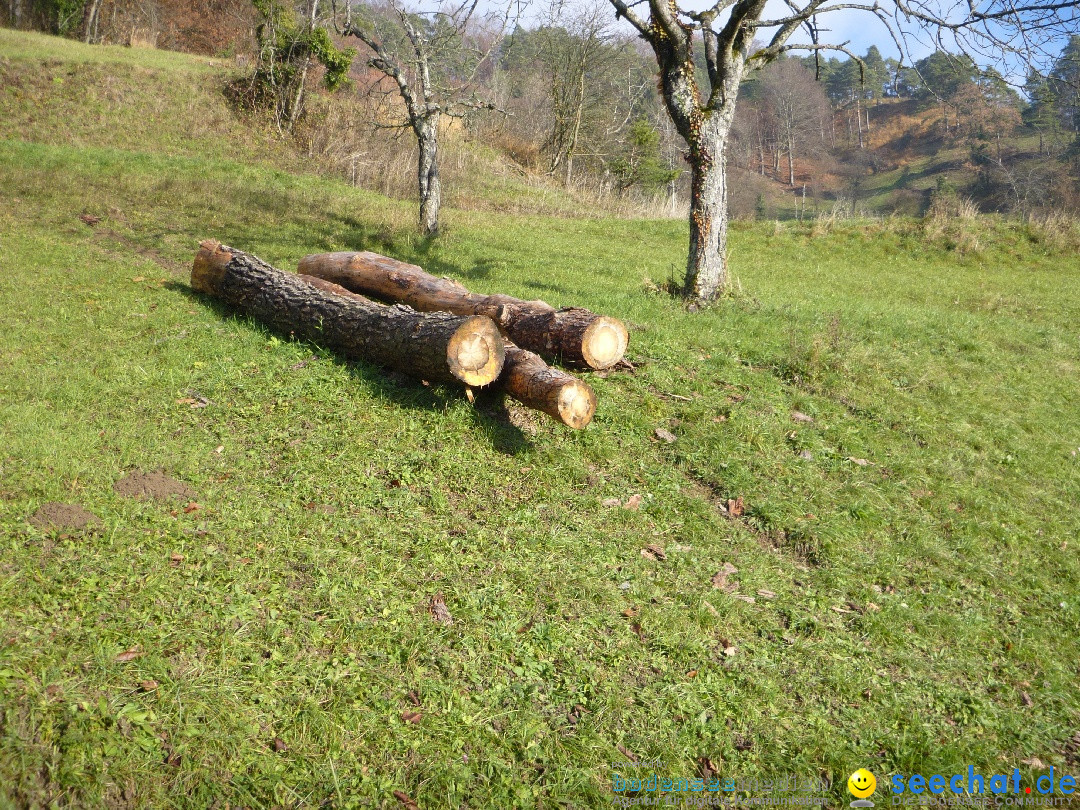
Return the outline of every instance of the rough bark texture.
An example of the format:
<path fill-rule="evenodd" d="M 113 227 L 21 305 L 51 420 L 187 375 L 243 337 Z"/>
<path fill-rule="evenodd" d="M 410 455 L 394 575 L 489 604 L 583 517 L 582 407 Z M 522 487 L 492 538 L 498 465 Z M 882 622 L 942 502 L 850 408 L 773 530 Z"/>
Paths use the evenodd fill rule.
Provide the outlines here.
<path fill-rule="evenodd" d="M 506 393 L 529 408 L 546 413 L 571 428 L 582 429 L 592 420 L 597 404 L 594 392 L 586 383 L 562 371 L 548 366 L 539 355 L 520 348 L 511 343 L 505 343 L 505 364 L 495 384 L 502 387 Z M 370 305 L 369 300 L 325 279 L 299 273 L 296 277 L 322 291 L 352 298 Z"/>
<path fill-rule="evenodd" d="M 506 362 L 498 382 L 510 396 L 530 408 L 544 412 L 571 428 L 582 429 L 591 421 L 596 409 L 596 396 L 589 386 L 571 375 L 547 365 L 539 355 L 508 343 L 506 347 Z"/>
<path fill-rule="evenodd" d="M 727 278 L 727 239 L 728 201 L 724 155 L 725 143 L 722 138 L 717 138 L 711 143 L 704 144 L 698 149 L 690 152 L 697 157 L 691 159 L 692 188 L 690 218 L 690 243 L 684 293 L 689 297 L 704 302 L 713 300 L 723 291 Z"/>
<path fill-rule="evenodd" d="M 522 348 L 576 367 L 601 369 L 613 366 L 622 359 L 628 340 L 627 330 L 620 321 L 579 308 L 554 309 L 543 301 L 524 301 L 504 295 L 486 296 L 472 293 L 456 281 L 432 276 L 418 267 L 370 252 L 341 252 L 307 256 L 299 262 L 299 272 L 329 280 L 353 291 L 396 303 L 402 303 L 424 312 L 445 311 L 463 315 L 483 315 L 493 319 L 506 336 Z"/>
<path fill-rule="evenodd" d="M 420 198 L 420 231 L 427 236 L 437 235 L 439 228 L 438 218 L 441 205 L 441 184 L 438 171 L 438 114 L 433 114 L 430 118 L 413 124 L 418 140 L 418 182 Z"/>
<path fill-rule="evenodd" d="M 442 312 L 422 314 L 404 306 L 383 306 L 319 279 L 307 279 L 275 269 L 253 256 L 209 240 L 202 243 L 192 268 L 191 287 L 223 300 L 277 330 L 310 339 L 349 358 L 368 360 L 432 382 L 462 382 L 471 386 L 483 386 L 495 380 L 503 368 L 505 344 L 494 323 L 486 317 L 461 317 Z"/>

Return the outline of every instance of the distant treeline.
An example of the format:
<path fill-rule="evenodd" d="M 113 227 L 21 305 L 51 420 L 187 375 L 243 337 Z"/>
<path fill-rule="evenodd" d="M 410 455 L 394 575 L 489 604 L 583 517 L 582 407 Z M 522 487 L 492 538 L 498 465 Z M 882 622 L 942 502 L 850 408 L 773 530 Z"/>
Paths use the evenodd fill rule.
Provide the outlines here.
<path fill-rule="evenodd" d="M 870 48 L 860 58 L 814 57 L 780 59 L 752 75 L 741 95 L 729 150 L 732 208 L 736 216 L 762 215 L 778 199 L 790 209 L 825 204 L 857 206 L 868 176 L 908 166 L 916 157 L 961 148 L 967 179 L 956 192 L 973 198 L 982 210 L 1025 213 L 1043 209 L 1080 210 L 1080 36 L 1073 36 L 1046 76 L 1031 73 L 1020 88 L 993 71 L 982 70 L 968 58 L 938 51 L 909 66 Z M 657 90 L 655 61 L 649 49 L 616 22 L 610 4 L 586 1 L 578 4 L 551 3 L 533 24 L 512 29 L 472 79 L 501 112 L 464 116 L 458 130 L 532 174 L 546 175 L 582 194 L 652 201 L 655 209 L 677 213 L 685 209 L 689 182 L 682 153 L 685 146 L 672 127 Z M 8 26 L 35 28 L 92 42 L 151 45 L 236 59 L 240 66 L 257 73 L 267 48 L 256 33 L 268 14 L 316 19 L 321 11 L 317 2 L 285 3 L 267 0 L 4 0 L 0 17 Z M 293 104 L 303 97 L 289 85 L 290 125 L 307 116 L 308 152 L 316 152 L 316 141 L 340 156 L 341 170 L 357 183 L 358 156 L 388 149 L 379 126 L 357 128 L 357 115 L 384 124 L 393 111 L 360 57 L 348 73 L 353 89 L 303 109 Z M 898 190 L 895 209 L 918 214 L 930 203 L 926 191 Z M 296 71 L 306 83 L 324 70 L 312 56 L 312 70 Z M 485 38 L 479 25 L 461 43 L 468 48 Z M 452 54 L 440 68 L 451 85 L 455 68 Z M 329 133 L 310 135 L 319 125 Z"/>

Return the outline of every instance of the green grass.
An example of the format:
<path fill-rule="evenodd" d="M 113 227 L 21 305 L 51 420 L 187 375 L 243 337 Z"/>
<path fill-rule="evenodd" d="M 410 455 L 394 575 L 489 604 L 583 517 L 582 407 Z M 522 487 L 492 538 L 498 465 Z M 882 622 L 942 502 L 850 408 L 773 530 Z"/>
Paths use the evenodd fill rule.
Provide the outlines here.
<path fill-rule="evenodd" d="M 660 776 L 695 777 L 705 756 L 730 778 L 828 777 L 831 805 L 849 802 L 842 782 L 860 765 L 877 773 L 882 800 L 888 774 L 1021 771 L 1028 786 L 1039 772 L 1025 758 L 1076 776 L 1080 605 L 1080 412 L 1077 393 L 1080 274 L 1073 242 L 994 220 L 939 227 L 904 221 L 823 230 L 736 226 L 731 256 L 741 293 L 695 315 L 652 288 L 678 270 L 687 233 L 681 223 L 517 217 L 448 209 L 446 234 L 432 243 L 412 235 L 413 207 L 311 175 L 287 173 L 276 154 L 170 135 L 158 149 L 149 130 L 128 142 L 87 131 L 78 142 L 24 120 L 0 141 L 0 296 L 5 312 L 0 355 L 0 800 L 19 806 L 397 806 L 396 789 L 427 807 L 608 806 L 618 747 L 664 763 Z M 488 393 L 471 406 L 460 391 L 425 387 L 275 335 L 189 292 L 184 277 L 200 238 L 215 237 L 288 269 L 310 251 L 373 248 L 458 278 L 478 290 L 584 305 L 628 320 L 636 372 L 589 378 L 601 402 L 594 424 L 579 434 L 510 410 Z M 112 484 L 134 467 L 165 470 L 194 488 L 200 509 L 120 498 Z M 42 534 L 26 520 L 45 501 L 78 502 L 104 520 L 98 533 Z M 0 32 L 7 71 L 42 58 L 55 41 Z M 192 60 L 150 52 L 147 96 L 169 93 L 160 83 Z M 736 565 L 739 594 L 776 593 L 749 605 L 709 584 L 724 562 Z M 432 595 L 443 593 L 455 623 L 440 626 L 426 610 Z M 747 513 L 731 520 L 717 506 L 739 496 Z M 601 506 L 640 493 L 640 511 Z M 176 402 L 194 391 L 211 402 L 203 409 Z M 667 549 L 665 562 L 640 555 L 649 543 Z M 57 42 L 58 70 L 78 70 Z M 145 655 L 121 664 L 115 656 L 135 646 Z M 77 218 L 84 211 L 104 218 L 92 229 Z M 658 426 L 677 435 L 672 445 L 653 437 Z M 143 52 L 121 52 L 136 70 Z"/>

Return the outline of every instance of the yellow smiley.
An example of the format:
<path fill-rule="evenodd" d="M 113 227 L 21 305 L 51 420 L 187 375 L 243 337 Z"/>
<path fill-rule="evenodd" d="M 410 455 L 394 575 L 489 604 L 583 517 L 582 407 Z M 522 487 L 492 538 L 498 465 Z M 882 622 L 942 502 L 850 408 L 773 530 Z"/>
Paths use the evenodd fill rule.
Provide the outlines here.
<path fill-rule="evenodd" d="M 858 799 L 863 799 L 872 795 L 876 789 L 876 779 L 872 773 L 863 767 L 851 774 L 848 780 L 847 785 L 849 792 Z"/>

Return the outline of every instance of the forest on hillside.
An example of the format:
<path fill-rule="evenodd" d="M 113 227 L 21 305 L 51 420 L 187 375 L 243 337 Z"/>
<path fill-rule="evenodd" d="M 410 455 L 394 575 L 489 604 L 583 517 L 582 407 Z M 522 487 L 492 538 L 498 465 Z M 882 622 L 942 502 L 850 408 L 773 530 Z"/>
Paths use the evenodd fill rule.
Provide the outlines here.
<path fill-rule="evenodd" d="M 738 218 L 783 218 L 822 214 L 924 214 L 934 206 L 1025 215 L 1080 210 L 1080 35 L 1073 36 L 1044 71 L 1006 77 L 963 56 L 938 50 L 906 66 L 872 46 L 862 55 L 781 57 L 749 75 L 742 86 L 727 157 L 731 213 Z M 608 210 L 685 217 L 690 193 L 684 143 L 664 110 L 651 49 L 618 22 L 608 2 L 530 6 L 527 15 L 412 16 L 431 48 L 427 56 L 444 112 L 436 127 L 450 195 L 455 172 L 514 173 L 564 187 Z M 235 64 L 237 76 L 226 93 L 233 103 L 261 116 L 302 152 L 355 184 L 402 196 L 416 195 L 417 143 L 394 77 L 378 67 L 373 46 L 342 30 L 337 5 L 271 0 L 5 0 L 0 21 L 11 27 L 34 28 L 95 43 L 149 46 L 205 54 Z M 373 22 L 393 16 L 391 3 L 348 6 L 373 25 L 383 49 L 408 49 L 407 38 Z"/>

